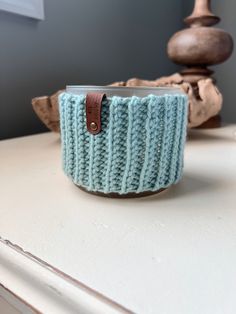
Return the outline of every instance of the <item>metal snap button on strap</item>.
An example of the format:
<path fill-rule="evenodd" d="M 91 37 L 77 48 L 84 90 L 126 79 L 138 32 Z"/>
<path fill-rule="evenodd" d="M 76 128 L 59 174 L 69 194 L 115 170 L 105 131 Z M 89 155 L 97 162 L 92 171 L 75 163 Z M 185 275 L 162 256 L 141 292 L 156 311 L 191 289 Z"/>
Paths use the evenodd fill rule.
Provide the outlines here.
<path fill-rule="evenodd" d="M 86 96 L 86 120 L 87 130 L 92 134 L 98 134 L 101 130 L 101 118 L 102 102 L 105 98 L 106 96 L 105 94 L 93 93 L 88 93 Z"/>
<path fill-rule="evenodd" d="M 96 131 L 98 128 L 96 123 L 95 122 L 91 122 L 90 124 L 90 128 L 92 131 Z"/>

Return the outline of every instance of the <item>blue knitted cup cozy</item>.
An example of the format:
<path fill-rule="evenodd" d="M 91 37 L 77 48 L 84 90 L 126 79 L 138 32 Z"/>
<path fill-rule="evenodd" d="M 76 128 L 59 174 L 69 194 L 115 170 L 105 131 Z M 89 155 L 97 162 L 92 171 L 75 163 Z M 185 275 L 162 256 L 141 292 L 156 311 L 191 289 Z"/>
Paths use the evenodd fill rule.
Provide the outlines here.
<path fill-rule="evenodd" d="M 149 95 L 142 98 L 134 96 L 126 98 L 115 96 L 103 100 L 102 105 L 101 119 L 102 131 L 95 135 L 89 133 L 86 127 L 85 96 L 72 94 L 64 92 L 59 96 L 60 110 L 60 121 L 62 145 L 63 168 L 65 172 L 73 181 L 77 185 L 94 192 L 126 194 L 130 192 L 136 193 L 160 190 L 178 182 L 182 176 L 183 168 L 183 153 L 186 136 L 188 99 L 184 94 Z"/>

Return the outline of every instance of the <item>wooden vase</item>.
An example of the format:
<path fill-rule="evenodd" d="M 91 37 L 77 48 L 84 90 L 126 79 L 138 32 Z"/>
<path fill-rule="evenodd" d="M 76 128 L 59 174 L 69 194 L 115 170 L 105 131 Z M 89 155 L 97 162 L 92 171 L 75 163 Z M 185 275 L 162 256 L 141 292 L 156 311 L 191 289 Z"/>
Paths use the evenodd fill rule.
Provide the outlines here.
<path fill-rule="evenodd" d="M 196 0 L 192 14 L 183 20 L 189 27 L 174 34 L 168 42 L 167 51 L 169 58 L 174 62 L 185 66 L 187 67 L 180 72 L 183 76 L 185 81 L 194 85 L 201 79 L 211 77 L 214 72 L 207 67 L 209 66 L 221 63 L 227 60 L 233 52 L 233 41 L 231 35 L 221 29 L 211 27 L 220 21 L 220 18 L 211 12 L 210 0 Z"/>

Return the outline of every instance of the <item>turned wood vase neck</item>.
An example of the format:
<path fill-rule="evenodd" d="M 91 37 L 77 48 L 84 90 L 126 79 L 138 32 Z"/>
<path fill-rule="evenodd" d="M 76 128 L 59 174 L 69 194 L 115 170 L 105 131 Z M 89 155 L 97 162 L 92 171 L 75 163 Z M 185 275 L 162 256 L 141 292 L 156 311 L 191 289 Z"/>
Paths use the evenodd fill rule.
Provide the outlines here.
<path fill-rule="evenodd" d="M 195 0 L 195 3 L 194 8 L 192 14 L 185 19 L 185 23 L 191 27 L 202 26 L 211 26 L 217 24 L 220 20 L 220 18 L 212 13 L 211 8 L 211 1 L 209 0 Z"/>

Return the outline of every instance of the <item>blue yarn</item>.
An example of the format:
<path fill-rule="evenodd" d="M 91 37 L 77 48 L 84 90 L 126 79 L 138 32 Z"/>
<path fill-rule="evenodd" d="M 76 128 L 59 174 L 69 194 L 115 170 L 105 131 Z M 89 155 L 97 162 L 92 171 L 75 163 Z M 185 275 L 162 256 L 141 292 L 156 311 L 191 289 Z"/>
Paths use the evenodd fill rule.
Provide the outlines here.
<path fill-rule="evenodd" d="M 62 145 L 63 167 L 64 171 L 72 180 L 76 184 L 85 188 L 90 191 L 125 194 L 131 192 L 155 191 L 178 182 L 182 176 L 183 170 L 183 153 L 186 136 L 187 116 L 187 97 L 181 94 L 157 96 L 153 95 L 141 98 L 135 96 L 127 98 L 115 96 L 103 101 L 101 114 L 102 130 L 99 134 L 93 135 L 88 132 L 86 127 L 85 96 L 63 93 L 59 96 L 60 110 L 60 121 Z"/>

